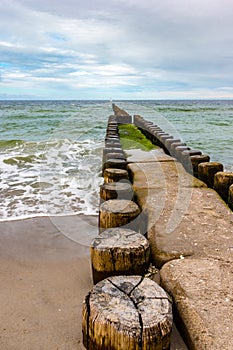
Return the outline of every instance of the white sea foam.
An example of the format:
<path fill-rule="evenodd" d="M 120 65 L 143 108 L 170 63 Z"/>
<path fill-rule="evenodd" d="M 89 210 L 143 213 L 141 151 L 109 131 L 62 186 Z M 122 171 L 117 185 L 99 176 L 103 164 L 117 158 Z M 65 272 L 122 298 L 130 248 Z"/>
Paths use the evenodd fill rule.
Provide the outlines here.
<path fill-rule="evenodd" d="M 0 220 L 12 220 L 35 216 L 51 215 L 60 216 L 81 214 L 97 214 L 99 198 L 99 186 L 102 182 L 102 177 L 100 176 L 103 141 L 108 116 L 112 111 L 111 104 L 105 102 L 79 101 L 0 101 L 0 123 L 1 127 L 0 146 Z"/>
<path fill-rule="evenodd" d="M 63 140 L 51 140 L 47 142 L 32 144 L 24 143 L 24 147 L 14 148 L 9 154 L 1 154 L 0 159 L 0 163 L 2 171 L 0 175 L 1 179 L 1 187 L 0 220 L 15 219 L 23 218 L 32 216 L 53 215 L 65 215 L 80 214 L 97 215 L 99 196 L 99 185 L 103 182 L 100 175 L 102 151 L 103 143 L 98 141 L 86 140 L 81 142 L 65 139 Z M 35 148 L 41 150 L 32 155 Z"/>

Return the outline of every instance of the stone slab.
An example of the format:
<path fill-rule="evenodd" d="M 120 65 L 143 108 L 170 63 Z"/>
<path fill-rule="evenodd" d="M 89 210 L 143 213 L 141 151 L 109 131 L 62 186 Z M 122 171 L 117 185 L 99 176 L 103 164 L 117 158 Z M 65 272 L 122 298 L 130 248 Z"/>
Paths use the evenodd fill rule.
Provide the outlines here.
<path fill-rule="evenodd" d="M 187 173 L 182 164 L 176 161 L 172 161 L 165 162 L 156 161 L 158 162 L 150 162 L 134 163 L 128 164 L 128 169 L 131 175 L 133 186 L 135 190 L 145 188 L 149 189 L 160 188 L 166 189 L 168 192 L 171 189 L 183 187 L 208 187 L 205 183 Z"/>
<path fill-rule="evenodd" d="M 147 231 L 147 237 L 151 246 L 152 260 L 156 267 L 160 267 L 167 261 L 184 256 L 207 257 L 224 257 L 224 259 L 232 259 L 233 233 L 233 213 L 214 190 L 206 188 L 202 182 L 194 178 L 181 169 L 181 165 L 174 163 L 153 163 L 153 167 L 145 163 L 143 164 L 135 164 L 129 165 L 133 179 L 133 185 L 137 201 L 142 211 L 140 215 L 146 223 L 144 225 L 144 230 Z M 179 169 L 180 173 L 175 171 Z"/>
<path fill-rule="evenodd" d="M 188 348 L 194 350 L 233 350 L 233 296 L 232 292 L 233 288 L 233 267 L 232 263 L 218 259 L 196 259 L 188 258 L 186 259 L 174 260 L 165 264 L 161 270 L 161 277 L 162 285 L 173 298 L 173 303 L 175 311 L 175 320 L 178 320 L 181 327 L 182 334 L 185 335 L 185 339 L 188 344 Z"/>
<path fill-rule="evenodd" d="M 137 162 L 135 163 L 146 162 L 166 162 L 175 161 L 175 159 L 165 153 L 162 148 L 157 148 L 150 151 L 145 151 L 138 149 L 134 149 L 124 150 L 127 156 L 127 161 L 130 163 Z"/>
<path fill-rule="evenodd" d="M 152 259 L 155 266 L 160 267 L 166 262 L 173 259 L 181 256 L 216 257 L 220 257 L 232 260 L 233 234 L 233 212 L 228 208 L 215 191 L 205 188 L 181 188 L 178 194 L 170 192 L 169 194 L 163 189 L 142 190 L 136 191 L 137 201 L 142 210 L 141 216 L 147 217 L 147 237 L 151 246 Z"/>

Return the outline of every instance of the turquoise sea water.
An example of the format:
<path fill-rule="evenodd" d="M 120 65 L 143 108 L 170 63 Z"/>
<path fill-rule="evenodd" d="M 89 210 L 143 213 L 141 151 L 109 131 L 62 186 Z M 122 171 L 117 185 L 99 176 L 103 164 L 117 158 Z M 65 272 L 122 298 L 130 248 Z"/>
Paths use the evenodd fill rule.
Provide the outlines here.
<path fill-rule="evenodd" d="M 0 220 L 6 220 L 41 215 L 98 214 L 99 185 L 102 183 L 101 172 L 102 149 L 108 116 L 113 112 L 109 101 L 0 101 L 0 186 L 1 190 L 0 211 Z M 212 160 L 222 162 L 226 170 L 233 171 L 233 101 L 116 101 L 117 105 L 132 114 L 139 114 L 157 124 L 165 130 L 187 142 L 192 148 L 199 149 L 204 153 L 209 154 Z"/>

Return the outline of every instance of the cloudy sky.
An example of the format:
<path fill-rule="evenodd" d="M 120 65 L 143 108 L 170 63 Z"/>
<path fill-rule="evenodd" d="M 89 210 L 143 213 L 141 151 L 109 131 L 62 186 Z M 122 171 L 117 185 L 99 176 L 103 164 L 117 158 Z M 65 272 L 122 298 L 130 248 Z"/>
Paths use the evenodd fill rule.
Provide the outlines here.
<path fill-rule="evenodd" d="M 1 0 L 0 21 L 0 99 L 140 99 L 150 99 L 233 98 L 233 0 L 60 0 Z"/>

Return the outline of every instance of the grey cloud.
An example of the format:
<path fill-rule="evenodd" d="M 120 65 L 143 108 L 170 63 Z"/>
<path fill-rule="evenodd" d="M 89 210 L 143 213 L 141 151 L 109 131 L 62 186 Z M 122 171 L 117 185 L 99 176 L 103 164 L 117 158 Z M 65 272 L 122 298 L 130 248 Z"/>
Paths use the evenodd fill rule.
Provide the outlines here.
<path fill-rule="evenodd" d="M 137 0 L 83 1 L 70 0 L 59 2 L 55 0 L 43 0 L 39 2 L 32 0 L 18 0 L 10 1 L 2 0 L 4 5 L 0 17 L 1 36 L 3 40 L 18 44 L 23 47 L 0 47 L 1 59 L 10 62 L 23 70 L 26 64 L 34 76 L 44 75 L 64 77 L 64 83 L 69 84 L 65 79 L 65 74 L 74 72 L 86 71 L 94 78 L 90 81 L 95 85 L 99 85 L 95 78 L 102 82 L 107 79 L 102 65 L 113 67 L 122 67 L 121 77 L 124 84 L 129 80 L 129 90 L 132 82 L 135 87 L 134 91 L 142 91 L 142 84 L 145 89 L 163 89 L 169 87 L 173 89 L 186 87 L 188 89 L 204 88 L 209 89 L 232 86 L 233 66 L 233 49 L 232 40 L 233 24 L 231 16 L 233 8 L 233 3 L 228 0 L 201 0 L 163 0 L 147 0 L 141 1 Z M 125 65 L 135 71 L 133 81 L 128 70 L 124 70 Z M 85 73 L 81 80 L 85 86 Z M 120 80 L 113 80 L 118 85 Z"/>

